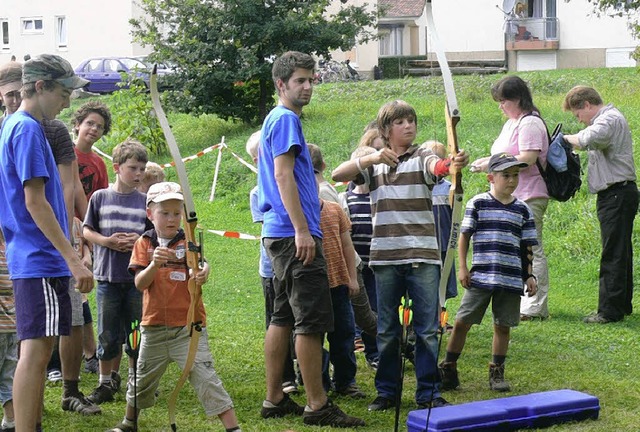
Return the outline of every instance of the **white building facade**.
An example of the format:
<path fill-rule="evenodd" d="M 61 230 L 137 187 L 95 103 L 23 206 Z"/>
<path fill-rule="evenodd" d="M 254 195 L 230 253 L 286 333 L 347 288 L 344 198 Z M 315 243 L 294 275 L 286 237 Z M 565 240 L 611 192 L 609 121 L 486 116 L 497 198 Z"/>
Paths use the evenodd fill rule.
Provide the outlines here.
<path fill-rule="evenodd" d="M 638 45 L 638 40 L 632 37 L 626 16 L 597 15 L 588 0 L 520 0 L 500 2 L 496 0 L 433 0 L 432 8 L 437 31 L 450 60 L 504 60 L 511 71 L 596 67 L 636 66 L 636 62 L 630 55 Z M 377 62 L 379 57 L 404 55 L 435 57 L 431 45 L 431 35 L 426 23 L 425 10 L 425 0 L 378 0 L 377 4 L 385 11 L 378 24 L 379 40 L 356 48 L 349 53 L 348 57 L 356 61 L 360 71 L 370 71 Z M 501 8 L 506 4 L 510 4 L 512 14 L 508 14 Z M 339 60 L 344 59 L 344 53 L 336 52 L 335 57 Z M 363 4 L 363 0 L 350 0 L 351 4 Z M 517 8 L 520 14 L 514 14 Z"/>
<path fill-rule="evenodd" d="M 433 0 L 433 11 L 438 33 L 450 60 L 504 60 L 511 71 L 558 68 L 636 66 L 630 55 L 639 42 L 631 36 L 626 17 L 597 16 L 588 0 L 504 0 L 500 6 L 498 0 Z M 142 13 L 135 0 L 112 0 L 108 2 L 89 0 L 0 0 L 0 64 L 14 57 L 18 60 L 45 52 L 64 56 L 74 67 L 84 59 L 97 56 L 135 56 L 149 53 L 150 48 L 133 43 L 129 19 L 141 17 Z M 353 66 L 362 73 L 369 75 L 381 56 L 433 56 L 430 31 L 427 27 L 424 0 L 348 0 L 348 4 L 378 8 L 383 11 L 377 26 L 379 39 L 356 47 L 348 52 L 334 52 L 336 60 L 350 59 Z M 507 16 L 501 9 L 505 4 L 513 4 L 511 20 L 505 23 Z M 327 14 L 335 13 L 344 4 L 339 0 L 334 0 Z"/>
<path fill-rule="evenodd" d="M 43 53 L 57 54 L 65 58 L 75 67 L 84 59 L 97 56 L 130 56 L 147 54 L 150 50 L 133 43 L 128 19 L 140 17 L 141 11 L 134 0 L 114 0 L 106 1 L 84 0 L 0 0 L 0 63 L 4 63 L 14 57 L 19 61 L 23 60 L 25 55 L 34 56 Z"/>

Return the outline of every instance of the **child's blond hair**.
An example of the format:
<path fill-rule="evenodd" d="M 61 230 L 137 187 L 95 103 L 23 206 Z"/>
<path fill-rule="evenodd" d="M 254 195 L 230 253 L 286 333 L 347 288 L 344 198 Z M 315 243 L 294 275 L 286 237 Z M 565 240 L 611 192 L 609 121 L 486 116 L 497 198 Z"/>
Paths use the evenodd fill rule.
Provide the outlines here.
<path fill-rule="evenodd" d="M 446 148 L 443 143 L 434 140 L 430 140 L 425 142 L 420 147 L 431 150 L 434 154 L 438 156 L 439 158 L 444 159 L 447 157 L 447 152 Z"/>
<path fill-rule="evenodd" d="M 246 152 L 255 160 L 257 160 L 261 134 L 261 130 L 258 130 L 251 135 L 248 139 L 246 143 Z"/>
<path fill-rule="evenodd" d="M 144 178 L 142 179 L 142 183 L 147 191 L 149 187 L 153 184 L 159 183 L 164 181 L 164 171 L 161 166 L 154 162 L 147 162 L 147 165 L 144 169 Z"/>
<path fill-rule="evenodd" d="M 358 147 L 373 147 L 373 144 L 376 139 L 381 138 L 378 130 L 377 128 L 375 129 L 370 129 L 365 132 L 362 136 L 359 142 Z"/>
<path fill-rule="evenodd" d="M 376 151 L 373 147 L 365 146 L 359 146 L 361 147 L 357 147 L 352 153 L 351 156 L 351 160 L 355 160 L 356 159 L 376 152 Z"/>

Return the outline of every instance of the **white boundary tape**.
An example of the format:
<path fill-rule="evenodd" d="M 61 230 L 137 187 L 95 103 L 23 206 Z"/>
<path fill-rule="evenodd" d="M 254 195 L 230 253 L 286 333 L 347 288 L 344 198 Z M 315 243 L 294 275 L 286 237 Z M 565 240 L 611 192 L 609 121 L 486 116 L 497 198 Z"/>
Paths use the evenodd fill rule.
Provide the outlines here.
<path fill-rule="evenodd" d="M 259 240 L 262 238 L 259 236 L 255 236 L 247 234 L 231 231 L 208 230 L 206 231 L 223 237 L 225 237 L 234 238 L 246 240 Z"/>

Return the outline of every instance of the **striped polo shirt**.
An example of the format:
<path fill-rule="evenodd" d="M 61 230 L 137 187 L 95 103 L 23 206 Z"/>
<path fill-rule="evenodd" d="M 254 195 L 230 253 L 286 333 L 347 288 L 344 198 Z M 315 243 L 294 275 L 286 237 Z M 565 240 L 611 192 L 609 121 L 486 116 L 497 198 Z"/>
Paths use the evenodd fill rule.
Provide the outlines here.
<path fill-rule="evenodd" d="M 523 266 L 521 254 L 522 247 L 533 246 L 537 244 L 537 235 L 532 211 L 522 200 L 514 199 L 510 204 L 504 204 L 496 199 L 489 193 L 482 193 L 472 198 L 467 204 L 461 228 L 461 232 L 471 234 L 473 242 L 473 252 L 471 274 L 471 287 L 493 290 L 502 289 L 523 294 Z"/>
<path fill-rule="evenodd" d="M 400 156 L 398 165 L 394 168 L 384 164 L 376 164 L 362 172 L 364 182 L 370 189 L 373 230 L 370 253 L 370 266 L 406 264 L 420 262 L 440 265 L 441 261 L 435 229 L 434 216 L 432 209 L 432 189 L 437 179 L 428 171 L 428 166 L 436 156 L 430 150 L 419 148 L 413 144 L 405 153 Z"/>

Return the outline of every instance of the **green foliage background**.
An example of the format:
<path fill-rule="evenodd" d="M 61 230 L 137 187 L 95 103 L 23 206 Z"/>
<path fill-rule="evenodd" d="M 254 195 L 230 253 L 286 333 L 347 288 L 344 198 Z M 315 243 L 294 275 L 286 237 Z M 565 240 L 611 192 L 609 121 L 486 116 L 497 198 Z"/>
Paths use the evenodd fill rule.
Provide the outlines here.
<path fill-rule="evenodd" d="M 368 11 L 366 5 L 340 5 L 340 10 L 331 15 L 327 13 L 331 0 L 140 0 L 140 5 L 148 19 L 131 20 L 134 36 L 145 45 L 153 47 L 156 56 L 177 66 L 175 75 L 170 78 L 179 90 L 174 91 L 172 105 L 184 113 L 214 113 L 225 119 L 238 119 L 246 122 L 261 121 L 274 103 L 270 98 L 274 91 L 271 75 L 271 58 L 289 50 L 295 50 L 327 58 L 330 51 L 337 49 L 349 50 L 358 42 L 363 43 L 373 37 L 370 26 L 375 20 L 375 14 Z"/>
<path fill-rule="evenodd" d="M 583 187 L 575 198 L 566 203 L 551 202 L 545 220 L 544 241 L 551 273 L 550 305 L 551 319 L 524 323 L 513 331 L 506 372 L 512 384 L 511 396 L 565 388 L 591 393 L 601 400 L 600 420 L 553 426 L 545 431 L 636 432 L 640 423 L 640 369 L 638 365 L 640 319 L 637 313 L 616 324 L 587 326 L 580 319 L 597 308 L 599 233 L 594 197 Z M 264 421 L 258 415 L 264 392 L 263 339 L 264 331 L 264 302 L 257 269 L 259 250 L 257 241 L 224 238 L 205 232 L 205 251 L 212 268 L 212 277 L 204 289 L 211 346 L 219 375 L 234 400 L 243 431 L 326 431 L 330 428 L 305 427 L 299 418 Z M 304 109 L 303 126 L 308 141 L 320 144 L 328 167 L 326 175 L 349 156 L 361 136 L 362 130 L 385 101 L 401 98 L 415 106 L 419 117 L 418 143 L 431 139 L 445 140 L 444 115 L 444 93 L 440 77 L 396 80 L 324 84 L 317 86 L 311 104 Z M 636 144 L 640 138 L 640 80 L 635 69 L 589 69 L 519 74 L 530 83 L 535 100 L 550 128 L 561 121 L 568 133 L 576 132 L 582 127 L 560 107 L 564 94 L 576 84 L 592 85 L 600 91 L 605 101 L 613 102 L 627 116 Z M 217 153 L 210 153 L 186 165 L 195 196 L 200 225 L 205 229 L 237 231 L 259 236 L 260 227 L 251 222 L 247 196 L 257 177 L 234 159 L 227 150 L 223 152 L 216 200 L 208 202 Z M 475 158 L 487 155 L 505 120 L 488 90 L 501 76 L 454 77 L 462 116 L 457 130 L 461 146 Z M 184 157 L 221 141 L 222 135 L 232 151 L 248 160 L 243 146 L 255 128 L 206 115 L 195 117 L 174 113 L 169 117 Z M 444 393 L 444 397 L 456 404 L 504 396 L 489 391 L 487 365 L 490 360 L 491 320 L 488 315 L 482 324 L 472 329 L 459 364 L 462 385 L 460 390 Z M 103 415 L 87 418 L 60 412 L 60 388 L 47 388 L 44 429 L 49 430 L 97 431 L 112 427 L 124 416 L 124 396 L 119 394 L 115 403 L 102 405 Z M 360 431 L 388 431 L 393 429 L 393 412 L 367 413 L 366 406 L 375 396 L 372 372 L 360 354 L 357 381 L 370 397 L 358 402 L 336 397 L 337 403 L 348 412 L 363 417 L 368 425 Z M 183 431 L 222 431 L 219 422 L 208 423 L 191 388 L 187 385 L 179 399 L 178 426 Z M 157 405 L 141 414 L 140 431 L 168 431 L 166 401 L 179 373 L 176 367 L 171 367 L 162 381 Z M 486 177 L 465 171 L 463 177 L 466 199 L 487 189 Z M 402 417 L 415 408 L 413 369 L 408 367 L 403 398 Z M 97 377 L 82 374 L 81 388 L 88 394 L 97 383 Z M 639 253 L 639 226 L 636 222 L 634 252 Z M 635 262 L 636 291 L 640 280 L 640 265 Z M 461 297 L 448 302 L 454 315 Z M 636 164 L 640 163 L 640 149 L 637 144 L 634 151 Z M 176 179 L 172 169 L 166 170 L 170 179 Z M 640 305 L 637 295 L 634 304 L 637 311 Z M 167 156 L 155 160 L 166 162 Z"/>

